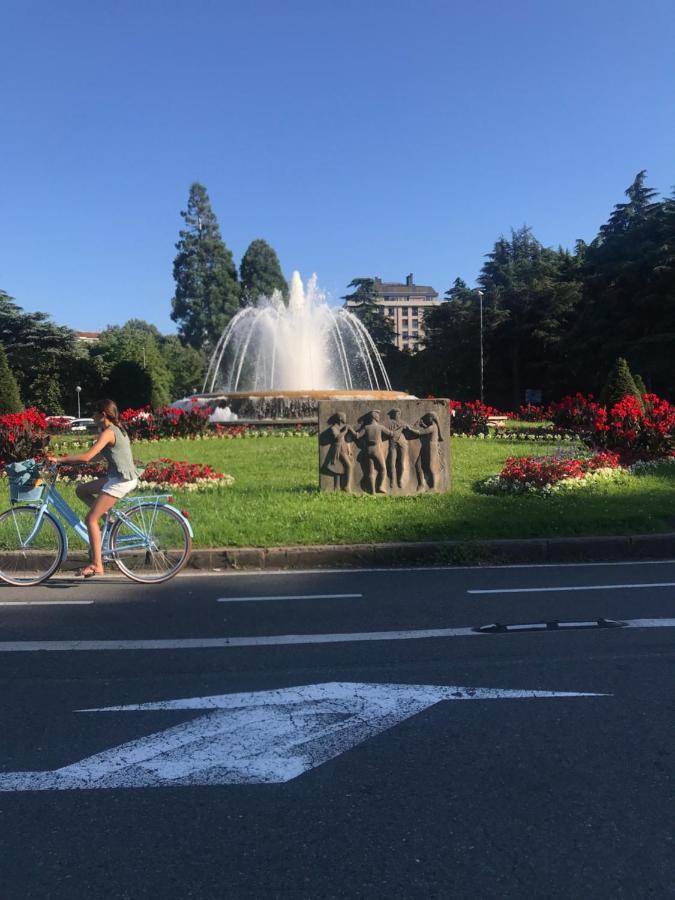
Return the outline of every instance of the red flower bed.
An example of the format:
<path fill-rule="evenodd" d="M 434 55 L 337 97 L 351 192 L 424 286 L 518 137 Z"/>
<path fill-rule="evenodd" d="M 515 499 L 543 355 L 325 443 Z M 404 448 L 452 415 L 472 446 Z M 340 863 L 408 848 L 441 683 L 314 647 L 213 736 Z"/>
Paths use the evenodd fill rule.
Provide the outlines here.
<path fill-rule="evenodd" d="M 139 479 L 139 489 L 145 484 L 181 488 L 191 485 L 202 485 L 208 482 L 218 482 L 229 477 L 207 465 L 174 460 L 167 458 L 161 458 L 146 464 Z M 69 481 L 81 481 L 103 477 L 107 476 L 107 467 L 105 463 L 92 462 L 87 464 L 66 464 L 59 466 L 59 477 Z M 144 464 L 138 464 L 141 469 Z"/>
<path fill-rule="evenodd" d="M 537 422 L 544 421 L 549 419 L 549 411 L 545 406 L 541 405 L 528 403 L 520 406 L 516 412 L 506 412 L 506 416 L 511 419 L 528 422 Z"/>
<path fill-rule="evenodd" d="M 622 464 L 630 464 L 638 460 L 649 460 L 670 455 L 670 444 L 675 434 L 675 406 L 653 394 L 644 394 L 642 407 L 635 397 L 628 395 L 609 410 L 595 401 L 591 394 L 587 397 L 577 394 L 550 405 L 551 416 L 556 425 L 574 431 L 591 446 L 608 449 L 619 454 Z"/>
<path fill-rule="evenodd" d="M 515 483 L 527 483 L 536 485 L 540 487 L 570 478 L 580 478 L 589 473 L 604 468 L 618 468 L 620 464 L 618 454 L 605 451 L 594 454 L 591 458 L 536 457 L 508 458 L 500 474 L 500 479 Z"/>
<path fill-rule="evenodd" d="M 195 403 L 191 407 L 185 410 L 171 407 L 162 407 L 154 411 L 147 407 L 139 409 L 125 409 L 120 416 L 120 420 L 128 432 L 132 440 L 159 440 L 169 438 L 195 438 L 203 435 L 209 426 L 209 418 L 212 412 L 211 407 L 202 407 Z"/>
<path fill-rule="evenodd" d="M 594 438 L 596 443 L 598 436 L 607 430 L 607 411 L 605 407 L 595 401 L 593 395 L 584 396 L 580 392 L 572 396 L 568 396 L 557 402 L 551 403 L 548 410 L 548 417 L 552 419 L 556 426 L 572 431 L 582 437 Z"/>
<path fill-rule="evenodd" d="M 452 433 L 475 435 L 488 433 L 488 419 L 492 416 L 500 415 L 499 411 L 477 400 L 472 402 L 464 402 L 449 400 L 449 408 L 452 414 Z"/>
<path fill-rule="evenodd" d="M 218 472 L 207 465 L 172 460 L 168 458 L 161 458 L 150 463 L 146 467 L 140 479 L 143 482 L 159 483 L 180 487 L 205 481 L 217 481 L 227 477 L 222 473 Z"/>
<path fill-rule="evenodd" d="M 46 418 L 36 409 L 31 408 L 19 413 L 6 414 L 0 417 L 0 465 L 15 462 L 34 457 L 42 452 L 49 442 Z"/>

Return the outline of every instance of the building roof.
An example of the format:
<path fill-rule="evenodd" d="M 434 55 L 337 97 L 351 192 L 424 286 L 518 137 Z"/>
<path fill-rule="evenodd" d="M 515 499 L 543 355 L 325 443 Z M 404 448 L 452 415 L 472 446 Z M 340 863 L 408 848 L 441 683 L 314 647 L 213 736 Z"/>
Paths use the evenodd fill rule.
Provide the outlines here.
<path fill-rule="evenodd" d="M 95 341 L 99 339 L 100 335 L 100 332 L 87 331 L 83 331 L 75 330 L 75 333 L 78 339 L 83 340 Z"/>
<path fill-rule="evenodd" d="M 412 274 L 406 278 L 406 282 L 385 282 L 378 278 L 374 279 L 378 294 L 398 295 L 407 296 L 431 295 L 438 296 L 437 292 L 432 286 L 426 285 L 419 285 L 414 283 Z"/>
<path fill-rule="evenodd" d="M 379 294 L 399 294 L 403 295 L 430 294 L 438 295 L 436 291 L 432 286 L 416 285 L 409 285 L 397 283 L 385 282 L 378 282 L 376 286 Z"/>

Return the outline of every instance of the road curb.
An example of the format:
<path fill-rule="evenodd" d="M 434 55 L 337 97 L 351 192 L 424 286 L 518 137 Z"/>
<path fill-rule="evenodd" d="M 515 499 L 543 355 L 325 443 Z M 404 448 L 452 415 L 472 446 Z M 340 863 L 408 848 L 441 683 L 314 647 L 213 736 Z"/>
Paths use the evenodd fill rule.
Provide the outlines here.
<path fill-rule="evenodd" d="M 194 550 L 188 567 L 198 570 L 215 571 L 246 569 L 305 569 L 320 568 L 433 565 L 483 565 L 527 563 L 608 562 L 675 558 L 675 533 L 643 535 L 466 541 L 412 542 L 372 544 L 289 546 L 261 548 L 255 547 L 198 549 Z"/>

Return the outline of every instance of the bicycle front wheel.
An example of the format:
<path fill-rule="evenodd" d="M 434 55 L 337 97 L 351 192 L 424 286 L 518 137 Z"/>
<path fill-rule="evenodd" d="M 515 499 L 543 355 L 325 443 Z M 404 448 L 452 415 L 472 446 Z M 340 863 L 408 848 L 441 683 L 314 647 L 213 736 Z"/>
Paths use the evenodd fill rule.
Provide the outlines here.
<path fill-rule="evenodd" d="M 58 568 L 62 560 L 64 549 L 63 535 L 56 521 L 49 512 L 44 512 L 38 525 L 40 509 L 32 506 L 18 506 L 9 509 L 0 515 L 0 579 L 14 586 L 27 586 L 36 585 L 48 579 Z"/>
<path fill-rule="evenodd" d="M 124 516 L 117 519 L 110 536 L 111 557 L 120 571 L 132 580 L 143 583 L 161 583 L 173 578 L 185 565 L 191 553 L 192 541 L 189 529 L 185 520 L 178 512 L 168 507 L 151 503 L 141 503 L 124 511 Z"/>

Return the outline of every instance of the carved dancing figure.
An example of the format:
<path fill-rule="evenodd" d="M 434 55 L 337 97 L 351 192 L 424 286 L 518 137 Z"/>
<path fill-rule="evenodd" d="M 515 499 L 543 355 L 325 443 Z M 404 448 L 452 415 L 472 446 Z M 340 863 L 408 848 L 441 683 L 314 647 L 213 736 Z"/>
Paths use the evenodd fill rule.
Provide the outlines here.
<path fill-rule="evenodd" d="M 418 427 L 420 438 L 420 451 L 415 464 L 418 483 L 418 487 L 421 491 L 427 487 L 432 490 L 437 486 L 441 470 L 441 449 L 440 444 L 443 440 L 439 420 L 434 412 L 428 412 L 419 420 Z"/>
<path fill-rule="evenodd" d="M 362 417 L 363 423 L 356 433 L 356 438 L 363 441 L 363 449 L 365 457 L 364 473 L 371 488 L 371 493 L 386 493 L 385 481 L 386 469 L 383 441 L 391 437 L 393 433 L 380 423 L 380 410 L 374 410 Z"/>
<path fill-rule="evenodd" d="M 351 442 L 356 440 L 356 432 L 346 422 L 346 417 L 344 413 L 338 412 L 328 419 L 330 426 L 329 433 L 331 442 L 324 463 L 324 469 L 334 475 L 334 488 L 346 491 L 351 491 L 351 479 L 354 464 L 352 454 Z"/>
<path fill-rule="evenodd" d="M 402 489 L 407 473 L 408 465 L 408 443 L 406 431 L 415 436 L 419 436 L 419 431 L 401 420 L 401 411 L 398 407 L 389 411 L 389 427 L 391 434 L 387 459 L 387 465 L 391 487 L 397 486 Z"/>

